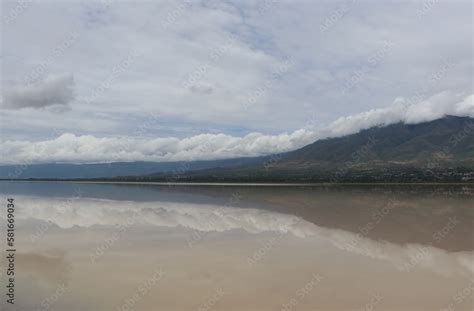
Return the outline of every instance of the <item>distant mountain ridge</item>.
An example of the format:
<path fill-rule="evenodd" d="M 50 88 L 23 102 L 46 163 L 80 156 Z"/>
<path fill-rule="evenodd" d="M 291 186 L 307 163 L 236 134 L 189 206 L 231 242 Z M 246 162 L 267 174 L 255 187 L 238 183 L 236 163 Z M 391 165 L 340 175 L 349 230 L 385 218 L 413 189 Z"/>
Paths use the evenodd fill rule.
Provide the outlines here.
<path fill-rule="evenodd" d="M 237 166 L 190 171 L 180 175 L 179 181 L 222 181 L 273 182 L 425 182 L 449 181 L 454 182 L 474 181 L 474 118 L 447 116 L 441 119 L 417 124 L 398 123 L 386 126 L 378 126 L 346 136 L 319 140 L 295 151 L 264 157 L 254 163 Z M 150 180 L 165 180 L 170 177 L 165 173 L 159 173 L 144 177 Z"/>
<path fill-rule="evenodd" d="M 321 167 L 329 165 L 331 167 L 346 162 L 354 162 L 354 164 L 379 165 L 402 164 L 417 166 L 425 165 L 434 160 L 440 163 L 453 163 L 474 164 L 474 118 L 448 116 L 434 121 L 415 124 L 409 124 L 399 123 L 381 127 L 375 127 L 342 137 L 319 140 L 298 150 L 282 155 L 281 160 L 270 166 L 276 168 L 285 166 L 300 167 Z"/>
<path fill-rule="evenodd" d="M 17 174 L 20 166 L 0 166 L 0 178 L 19 178 L 85 179 L 100 178 L 119 180 L 162 181 L 303 181 L 317 182 L 335 180 L 348 181 L 389 181 L 419 180 L 438 180 L 461 181 L 474 179 L 474 118 L 447 116 L 437 120 L 415 124 L 398 123 L 386 126 L 378 126 L 342 137 L 323 139 L 291 152 L 260 157 L 207 161 L 177 162 L 160 163 L 148 162 L 115 163 L 105 164 L 44 164 L 27 166 Z"/>
<path fill-rule="evenodd" d="M 6 165 L 0 166 L 0 178 L 5 179 L 17 179 L 40 178 L 59 179 L 82 178 L 94 178 L 105 177 L 145 175 L 150 173 L 167 172 L 178 173 L 184 171 L 217 167 L 226 167 L 257 162 L 259 158 L 239 158 L 237 159 L 213 160 L 206 161 L 174 162 L 120 162 L 87 164 L 70 164 L 62 163 L 40 164 L 32 164 Z"/>

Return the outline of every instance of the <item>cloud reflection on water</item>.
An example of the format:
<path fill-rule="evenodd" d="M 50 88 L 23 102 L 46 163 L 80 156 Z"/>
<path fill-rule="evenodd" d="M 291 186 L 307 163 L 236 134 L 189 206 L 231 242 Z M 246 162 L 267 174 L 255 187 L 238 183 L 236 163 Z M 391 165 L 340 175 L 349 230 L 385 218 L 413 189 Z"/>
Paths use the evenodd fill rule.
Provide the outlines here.
<path fill-rule="evenodd" d="M 49 223 L 63 229 L 67 229 L 75 227 L 112 226 L 123 224 L 133 219 L 135 226 L 179 227 L 206 232 L 222 232 L 232 230 L 242 230 L 250 234 L 258 234 L 268 232 L 290 234 L 298 238 L 328 243 L 334 248 L 374 259 L 383 260 L 393 263 L 399 270 L 406 271 L 419 267 L 427 268 L 443 275 L 474 273 L 474 252 L 461 252 L 451 253 L 435 247 L 416 244 L 400 245 L 383 241 L 376 241 L 365 237 L 361 235 L 338 229 L 333 229 L 317 226 L 296 216 L 258 209 L 229 207 L 214 205 L 164 202 L 143 202 L 121 201 L 82 198 L 64 203 L 63 199 L 51 199 L 25 196 L 18 199 L 17 219 L 33 219 Z"/>

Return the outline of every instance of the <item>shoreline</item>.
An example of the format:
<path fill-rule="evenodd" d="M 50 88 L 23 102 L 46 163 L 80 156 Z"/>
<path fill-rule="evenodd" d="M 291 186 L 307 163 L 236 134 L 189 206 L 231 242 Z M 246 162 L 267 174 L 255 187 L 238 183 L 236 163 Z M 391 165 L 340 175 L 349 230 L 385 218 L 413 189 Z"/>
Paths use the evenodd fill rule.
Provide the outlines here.
<path fill-rule="evenodd" d="M 464 186 L 474 185 L 474 182 L 441 182 L 437 183 L 431 182 L 408 182 L 404 183 L 400 182 L 378 182 L 356 183 L 332 183 L 328 182 L 314 183 L 265 183 L 225 182 L 153 182 L 139 181 L 135 182 L 131 181 L 101 181 L 79 180 L 37 180 L 17 179 L 13 180 L 9 179 L 0 179 L 0 182 L 21 182 L 44 183 L 71 183 L 94 184 L 113 184 L 136 185 L 146 185 L 169 186 L 239 186 L 262 187 L 288 187 L 292 186 L 297 187 L 322 186 L 357 186 L 370 185 L 387 186 L 394 185 L 398 186 L 409 185 L 432 186 L 451 186 L 455 185 Z"/>

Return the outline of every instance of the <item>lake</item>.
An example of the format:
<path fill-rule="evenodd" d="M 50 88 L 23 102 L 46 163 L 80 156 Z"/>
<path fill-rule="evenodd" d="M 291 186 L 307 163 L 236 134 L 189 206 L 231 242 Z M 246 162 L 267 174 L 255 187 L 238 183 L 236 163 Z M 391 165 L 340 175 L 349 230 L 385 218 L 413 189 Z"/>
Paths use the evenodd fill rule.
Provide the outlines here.
<path fill-rule="evenodd" d="M 59 182 L 0 182 L 1 201 L 4 206 L 1 216 L 2 253 L 6 248 L 7 198 L 13 198 L 15 203 L 15 310 L 323 310 L 472 310 L 474 285 L 474 185 L 330 185 L 292 186 L 99 184 Z M 7 256 L 2 256 L 2 284 L 6 283 Z M 2 309 L 8 306 L 5 297 L 6 288 L 2 286 Z"/>

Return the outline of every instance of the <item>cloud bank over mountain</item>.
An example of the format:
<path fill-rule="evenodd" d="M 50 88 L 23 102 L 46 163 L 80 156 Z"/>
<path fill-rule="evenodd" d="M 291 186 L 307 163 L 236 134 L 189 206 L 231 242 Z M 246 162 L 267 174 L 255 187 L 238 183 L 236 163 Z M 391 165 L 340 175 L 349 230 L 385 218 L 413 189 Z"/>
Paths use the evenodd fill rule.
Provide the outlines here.
<path fill-rule="evenodd" d="M 346 117 L 339 118 L 330 125 L 328 129 L 323 131 L 325 137 L 335 137 L 355 133 L 361 130 L 380 125 L 387 125 L 401 122 L 409 124 L 413 124 L 435 120 L 447 115 L 466 117 L 474 117 L 474 95 L 456 94 L 446 91 L 435 95 L 423 101 L 413 103 L 409 99 L 401 98 L 397 98 L 392 105 L 384 108 L 376 109 Z"/>
<path fill-rule="evenodd" d="M 401 98 L 397 98 L 392 105 L 384 108 L 376 109 L 338 119 L 326 128 L 316 129 L 309 127 L 300 129 L 290 133 L 284 133 L 276 135 L 267 135 L 260 133 L 252 133 L 241 137 L 224 134 L 201 134 L 185 138 L 168 137 L 164 138 L 152 138 L 141 136 L 99 137 L 91 135 L 77 135 L 70 133 L 61 134 L 49 140 L 33 141 L 8 140 L 0 143 L 2 164 L 41 163 L 88 163 L 126 161 L 185 161 L 222 159 L 240 157 L 265 155 L 289 151 L 302 147 L 319 139 L 342 136 L 355 133 L 374 126 L 387 125 L 400 122 L 409 123 L 416 123 L 434 120 L 447 115 L 474 117 L 474 96 L 443 92 L 415 104 Z"/>

